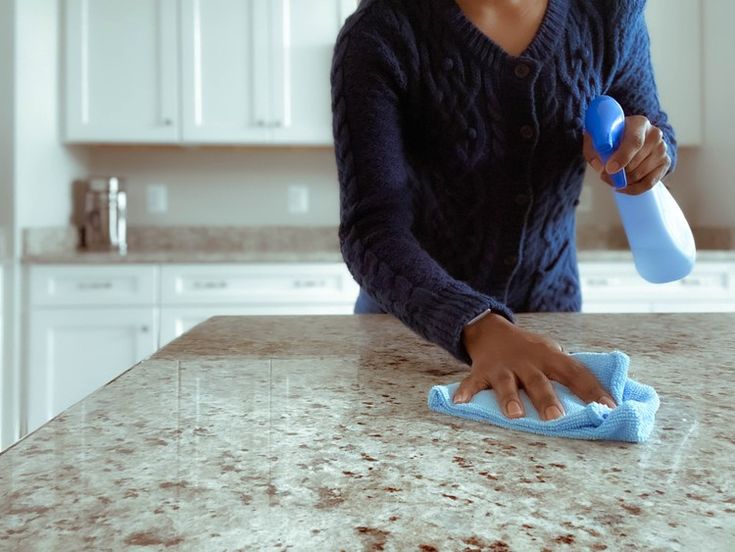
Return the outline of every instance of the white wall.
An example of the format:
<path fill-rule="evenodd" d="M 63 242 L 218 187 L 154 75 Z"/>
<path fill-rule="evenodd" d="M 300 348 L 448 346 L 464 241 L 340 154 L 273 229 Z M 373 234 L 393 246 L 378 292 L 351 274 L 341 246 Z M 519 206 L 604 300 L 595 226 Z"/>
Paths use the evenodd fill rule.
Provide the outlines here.
<path fill-rule="evenodd" d="M 131 224 L 179 225 L 337 225 L 339 221 L 339 200 L 335 157 L 332 149 L 282 148 L 236 148 L 214 147 L 190 148 L 164 147 L 98 147 L 91 148 L 89 169 L 94 173 L 124 176 L 127 180 L 129 199 L 129 220 Z M 163 183 L 168 186 L 169 212 L 162 215 L 151 215 L 146 212 L 145 195 L 147 184 Z M 287 213 L 287 188 L 289 184 L 304 184 L 310 188 L 310 213 L 295 215 Z"/>
<path fill-rule="evenodd" d="M 732 23 L 735 19 L 735 3 L 731 0 L 702 0 L 703 18 L 703 145 L 696 155 L 692 155 L 677 176 L 677 185 L 688 189 L 688 202 L 696 219 L 708 224 L 735 227 L 735 175 L 732 166 L 735 155 L 735 105 L 732 100 L 735 87 L 735 34 L 732 29 Z"/>
<path fill-rule="evenodd" d="M 59 118 L 60 88 L 60 0 L 0 0 L 0 233 L 3 289 L 2 306 L 2 373 L 0 395 L 2 399 L 0 429 L 0 448 L 18 436 L 18 418 L 22 380 L 19 368 L 22 282 L 18 258 L 20 254 L 20 228 L 35 226 L 64 225 L 69 223 L 71 200 L 71 181 L 86 174 L 86 148 L 69 148 L 60 144 Z"/>
<path fill-rule="evenodd" d="M 14 150 L 13 145 L 14 123 L 14 80 L 10 78 L 0 78 L 0 450 L 9 444 L 17 421 L 12 408 L 15 403 L 11 389 L 13 389 L 13 374 L 10 342 L 13 334 L 8 323 L 12 318 L 9 305 L 12 304 L 12 272 L 14 213 Z M 14 2 L 7 0 L 0 0 L 0 76 L 14 75 Z"/>
<path fill-rule="evenodd" d="M 16 0 L 16 130 L 15 157 L 16 161 L 17 219 L 19 227 L 62 225 L 68 224 L 71 210 L 71 181 L 87 174 L 85 149 L 64 147 L 60 143 L 60 47 L 60 0 Z"/>
<path fill-rule="evenodd" d="M 14 151 L 13 147 L 14 117 L 14 96 L 13 79 L 4 77 L 13 74 L 14 68 L 14 2 L 6 0 L 0 0 L 0 261 L 12 256 L 11 240 L 14 220 L 14 196 L 13 192 L 14 172 Z"/>

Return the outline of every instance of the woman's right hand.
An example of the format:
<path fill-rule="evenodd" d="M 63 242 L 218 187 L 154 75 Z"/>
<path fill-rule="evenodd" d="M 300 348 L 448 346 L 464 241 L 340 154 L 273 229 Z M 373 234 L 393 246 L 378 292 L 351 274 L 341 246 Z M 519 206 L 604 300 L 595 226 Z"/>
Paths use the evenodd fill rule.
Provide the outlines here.
<path fill-rule="evenodd" d="M 463 329 L 463 341 L 472 361 L 471 372 L 461 383 L 453 398 L 454 403 L 469 402 L 475 394 L 482 390 L 493 388 L 502 411 L 510 418 L 524 417 L 523 404 L 519 396 L 519 387 L 523 387 L 542 420 L 551 420 L 564 415 L 563 408 L 549 380 L 555 380 L 566 386 L 585 403 L 598 402 L 614 408 L 615 404 L 609 394 L 586 366 L 563 351 L 562 347 L 551 338 L 522 329 L 498 314 L 491 313 Z"/>

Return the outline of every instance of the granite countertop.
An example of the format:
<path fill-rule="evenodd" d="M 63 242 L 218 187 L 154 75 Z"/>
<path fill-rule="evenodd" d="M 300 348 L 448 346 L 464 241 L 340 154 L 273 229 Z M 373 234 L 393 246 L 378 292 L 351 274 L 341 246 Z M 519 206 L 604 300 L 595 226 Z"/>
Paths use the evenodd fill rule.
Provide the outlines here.
<path fill-rule="evenodd" d="M 603 314 L 547 313 L 517 315 L 519 325 L 553 336 L 571 350 L 609 351 L 618 348 L 631 355 L 631 377 L 656 387 L 662 399 L 654 433 L 646 444 L 574 441 L 515 432 L 434 413 L 425 406 L 429 386 L 461 379 L 466 369 L 445 352 L 419 338 L 390 315 L 283 317 L 217 317 L 205 322 L 65 412 L 0 455 L 0 550 L 417 550 L 708 550 L 730 550 L 735 538 L 734 434 L 731 428 L 731 391 L 735 386 L 735 314 Z"/>
<path fill-rule="evenodd" d="M 327 226 L 303 227 L 276 226 L 270 227 L 198 227 L 175 226 L 171 227 L 130 227 L 128 234 L 128 252 L 124 256 L 114 252 L 92 252 L 77 249 L 78 238 L 77 231 L 73 227 L 53 228 L 33 228 L 24 230 L 22 261 L 27 264 L 84 264 L 231 263 L 310 262 L 343 263 L 337 227 Z M 577 245 L 579 260 L 583 262 L 608 261 L 633 261 L 622 230 L 607 233 L 595 228 L 587 228 L 579 231 Z M 735 261 L 735 249 L 729 248 L 731 231 L 727 229 L 704 230 L 697 228 L 698 259 L 704 261 Z"/>

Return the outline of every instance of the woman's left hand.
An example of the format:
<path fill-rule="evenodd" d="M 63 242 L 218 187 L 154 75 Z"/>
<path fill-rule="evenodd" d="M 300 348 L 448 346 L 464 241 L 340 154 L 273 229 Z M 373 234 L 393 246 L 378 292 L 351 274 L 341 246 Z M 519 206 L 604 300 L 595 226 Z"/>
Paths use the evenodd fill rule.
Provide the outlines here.
<path fill-rule="evenodd" d="M 668 154 L 662 131 L 657 127 L 653 126 L 645 116 L 637 115 L 626 117 L 624 134 L 619 148 L 610 158 L 604 168 L 595 150 L 588 134 L 584 133 L 584 157 L 600 175 L 603 181 L 614 187 L 610 175 L 624 168 L 626 172 L 628 186 L 618 192 L 633 195 L 638 195 L 653 187 L 667 172 L 672 162 Z"/>

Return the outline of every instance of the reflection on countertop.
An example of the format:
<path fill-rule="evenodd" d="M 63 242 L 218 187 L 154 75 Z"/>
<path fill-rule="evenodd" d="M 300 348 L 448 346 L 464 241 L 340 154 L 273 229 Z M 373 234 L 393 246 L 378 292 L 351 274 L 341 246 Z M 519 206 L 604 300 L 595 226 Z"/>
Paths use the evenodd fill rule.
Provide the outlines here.
<path fill-rule="evenodd" d="M 430 412 L 425 402 L 430 385 L 462 379 L 467 368 L 387 315 L 287 317 L 217 317 L 199 326 L 71 408 L 0 456 L 0 548 L 72 550 L 148 546 L 171 550 L 293 549 L 312 550 L 537 550 L 568 545 L 579 550 L 727 550 L 735 537 L 735 500 L 732 465 L 735 443 L 730 426 L 730 391 L 735 385 L 735 314 L 603 314 L 545 313 L 518 315 L 519 324 L 562 341 L 569 350 L 609 351 L 617 348 L 631 355 L 631 376 L 658 389 L 662 402 L 652 437 L 643 445 L 565 440 L 515 432 Z"/>
<path fill-rule="evenodd" d="M 185 263 L 317 262 L 342 263 L 337 226 L 256 226 L 218 227 L 175 226 L 131 226 L 128 232 L 128 252 L 125 256 L 112 252 L 90 252 L 77 250 L 78 236 L 73 227 L 25 229 L 23 233 L 23 262 L 29 264 Z M 632 260 L 622 228 L 581 227 L 577 229 L 577 248 L 580 261 L 612 260 Z M 704 260 L 735 260 L 735 230 L 724 227 L 693 228 L 698 248 L 698 258 Z"/>

